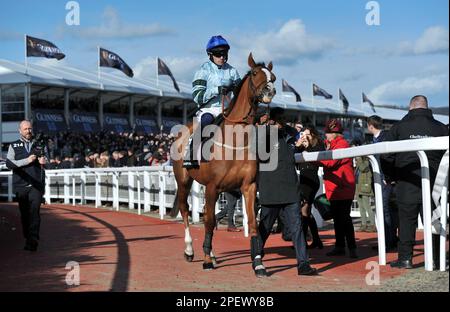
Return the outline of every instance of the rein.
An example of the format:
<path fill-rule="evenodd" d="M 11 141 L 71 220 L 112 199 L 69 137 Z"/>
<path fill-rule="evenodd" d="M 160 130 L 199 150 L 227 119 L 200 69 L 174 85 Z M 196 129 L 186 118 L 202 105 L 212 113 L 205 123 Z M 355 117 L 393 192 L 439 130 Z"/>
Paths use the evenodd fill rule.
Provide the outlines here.
<path fill-rule="evenodd" d="M 225 120 L 231 123 L 241 124 L 242 123 L 246 124 L 250 124 L 249 119 L 256 116 L 256 112 L 253 114 L 251 114 L 253 109 L 252 104 L 250 104 L 250 107 L 248 112 L 243 118 L 239 119 L 232 119 L 226 116 L 224 112 L 225 111 L 224 107 L 224 103 L 225 99 L 229 102 L 230 102 L 230 98 L 226 95 L 222 95 L 221 103 L 222 109 L 222 114 Z M 254 95 L 257 91 L 257 87 L 254 86 L 253 80 L 251 74 L 249 78 L 249 87 Z M 262 95 L 257 96 L 257 97 L 255 95 L 251 98 L 254 103 L 257 99 L 259 102 Z M 264 82 L 260 84 L 262 85 Z"/>

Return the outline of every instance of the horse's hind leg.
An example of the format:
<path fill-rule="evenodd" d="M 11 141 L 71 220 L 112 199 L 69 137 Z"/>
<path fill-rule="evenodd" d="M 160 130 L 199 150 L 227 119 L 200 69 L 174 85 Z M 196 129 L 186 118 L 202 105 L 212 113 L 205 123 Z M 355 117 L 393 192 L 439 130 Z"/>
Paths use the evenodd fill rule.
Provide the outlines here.
<path fill-rule="evenodd" d="M 190 234 L 189 225 L 189 209 L 187 201 L 190 189 L 192 185 L 193 179 L 188 179 L 185 183 L 181 183 L 178 185 L 177 196 L 177 204 L 183 218 L 184 225 L 185 231 L 185 243 L 186 247 L 184 253 L 185 260 L 192 263 L 194 257 L 194 253 L 192 245 L 192 238 Z"/>
<path fill-rule="evenodd" d="M 203 270 L 210 270 L 214 268 L 215 260 L 214 254 L 212 252 L 212 245 L 213 233 L 215 225 L 215 204 L 218 198 L 218 194 L 216 190 L 215 186 L 207 185 L 205 195 L 206 199 L 204 213 L 204 218 L 205 236 L 203 246 L 205 256 L 203 264 Z"/>

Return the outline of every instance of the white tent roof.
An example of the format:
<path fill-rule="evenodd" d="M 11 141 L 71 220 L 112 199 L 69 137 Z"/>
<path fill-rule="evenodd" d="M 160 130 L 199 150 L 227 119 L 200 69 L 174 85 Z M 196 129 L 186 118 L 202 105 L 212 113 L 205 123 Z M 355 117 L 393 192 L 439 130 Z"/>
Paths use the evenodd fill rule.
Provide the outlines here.
<path fill-rule="evenodd" d="M 192 99 L 190 87 L 184 84 L 179 84 L 181 91 L 179 94 L 172 85 L 164 81 L 160 81 L 156 86 L 156 81 L 134 78 L 130 78 L 120 73 L 115 74 L 107 73 L 103 70 L 98 78 L 98 72 L 89 72 L 65 66 L 43 66 L 35 64 L 28 64 L 27 68 L 22 64 L 12 62 L 0 59 L 0 84 L 30 83 L 35 84 L 57 86 L 55 87 L 84 88 L 106 91 L 132 93 L 142 95 L 151 95 Z"/>
<path fill-rule="evenodd" d="M 141 95 L 150 95 L 180 98 L 192 101 L 191 86 L 188 84 L 178 82 L 181 92 L 179 93 L 174 90 L 172 83 L 160 80 L 157 85 L 156 79 L 149 79 L 129 78 L 121 73 L 113 74 L 102 71 L 99 79 L 97 72 L 89 72 L 65 66 L 43 66 L 35 64 L 28 64 L 27 68 L 22 64 L 0 59 L 0 84 L 6 84 L 29 83 L 43 85 L 48 85 L 57 87 L 78 88 L 85 88 L 106 91 L 130 93 Z M 342 105 L 335 100 L 322 100 L 318 98 L 314 99 L 314 104 L 310 101 L 295 102 L 294 97 L 290 97 L 283 95 L 277 95 L 271 105 L 282 107 L 286 109 L 308 112 L 315 112 L 319 113 L 344 115 L 342 109 Z M 373 112 L 368 104 L 354 106 L 351 102 L 347 116 L 362 117 L 368 117 L 375 114 L 387 120 L 401 120 L 407 113 L 407 111 L 395 109 L 376 107 L 376 113 Z M 449 116 L 435 114 L 434 117 L 445 124 L 449 124 Z"/>

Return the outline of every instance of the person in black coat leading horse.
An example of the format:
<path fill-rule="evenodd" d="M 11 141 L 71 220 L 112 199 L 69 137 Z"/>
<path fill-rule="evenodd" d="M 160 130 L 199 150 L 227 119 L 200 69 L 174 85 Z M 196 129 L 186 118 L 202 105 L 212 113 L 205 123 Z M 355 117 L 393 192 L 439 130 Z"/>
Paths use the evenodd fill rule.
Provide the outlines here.
<path fill-rule="evenodd" d="M 270 234 L 274 223 L 281 211 L 284 213 L 286 224 L 292 234 L 292 239 L 296 254 L 298 270 L 299 275 L 316 275 L 318 271 L 310 266 L 305 237 L 303 232 L 299 204 L 299 182 L 295 167 L 294 151 L 295 135 L 295 129 L 287 126 L 284 121 L 283 116 L 284 110 L 280 108 L 273 108 L 270 112 L 270 125 L 278 127 L 278 138 L 275 145 L 270 147 L 270 159 L 276 153 L 278 153 L 278 163 L 276 169 L 272 171 L 259 171 L 258 185 L 259 191 L 259 201 L 261 205 L 261 210 L 259 228 L 260 239 L 262 244 L 261 255 L 263 256 L 263 248 Z"/>

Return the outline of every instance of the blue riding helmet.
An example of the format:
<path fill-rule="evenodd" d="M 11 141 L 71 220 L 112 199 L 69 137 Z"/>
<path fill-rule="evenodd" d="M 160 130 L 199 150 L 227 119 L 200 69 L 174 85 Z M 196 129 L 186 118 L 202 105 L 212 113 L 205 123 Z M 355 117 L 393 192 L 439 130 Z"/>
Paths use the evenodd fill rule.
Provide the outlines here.
<path fill-rule="evenodd" d="M 216 35 L 218 36 L 212 36 L 208 42 L 206 48 L 207 53 L 212 52 L 210 51 L 219 47 L 222 47 L 228 50 L 230 49 L 230 47 L 228 43 L 221 35 Z"/>

